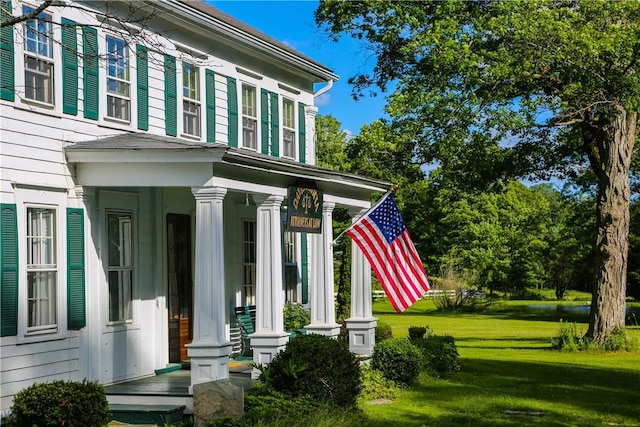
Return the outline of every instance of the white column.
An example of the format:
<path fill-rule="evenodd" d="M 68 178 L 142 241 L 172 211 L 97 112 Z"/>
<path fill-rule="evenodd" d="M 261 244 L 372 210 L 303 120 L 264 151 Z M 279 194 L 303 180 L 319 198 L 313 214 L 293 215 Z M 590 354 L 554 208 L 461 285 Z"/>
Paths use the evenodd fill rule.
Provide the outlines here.
<path fill-rule="evenodd" d="M 335 203 L 324 202 L 322 217 L 322 234 L 310 234 L 312 251 L 310 259 L 312 266 L 310 273 L 310 292 L 311 314 L 311 323 L 304 328 L 310 333 L 314 333 L 336 338 L 340 331 L 340 326 L 335 320 L 334 284 L 333 263 L 333 249 L 332 211 L 335 206 Z"/>
<path fill-rule="evenodd" d="M 284 330 L 283 319 L 284 297 L 283 289 L 281 215 L 281 205 L 284 197 L 277 195 L 254 195 L 253 198 L 257 205 L 256 274 L 256 332 L 250 336 L 250 344 L 253 349 L 253 360 L 256 365 L 267 365 L 286 345 L 289 336 Z M 252 378 L 257 378 L 260 372 L 255 368 L 252 373 Z"/>
<path fill-rule="evenodd" d="M 352 241 L 351 290 L 351 317 L 345 320 L 349 336 L 349 348 L 352 353 L 368 356 L 372 354 L 375 343 L 375 328 L 377 324 L 377 319 L 372 316 L 371 269 L 369 264 L 360 248 Z M 350 213 L 353 217 L 352 221 L 354 222 L 368 211 L 366 209 Z"/>
<path fill-rule="evenodd" d="M 226 339 L 225 328 L 225 301 L 223 221 L 223 199 L 227 192 L 227 188 L 213 187 L 191 188 L 196 200 L 196 225 L 194 307 L 193 342 L 188 345 L 188 355 L 191 360 L 191 383 L 190 392 L 195 384 L 229 378 L 228 360 L 231 350 L 231 343 Z"/>
<path fill-rule="evenodd" d="M 317 163 L 316 152 L 316 133 L 315 118 L 318 112 L 318 107 L 312 105 L 308 105 L 305 107 L 306 135 L 306 163 L 314 165 L 318 164 Z"/>

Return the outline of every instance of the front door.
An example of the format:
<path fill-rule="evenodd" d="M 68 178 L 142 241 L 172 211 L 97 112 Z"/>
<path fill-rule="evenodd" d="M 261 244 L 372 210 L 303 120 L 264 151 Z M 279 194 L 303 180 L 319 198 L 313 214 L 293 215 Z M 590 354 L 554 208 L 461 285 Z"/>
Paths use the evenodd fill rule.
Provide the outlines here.
<path fill-rule="evenodd" d="M 191 265 L 191 244 L 190 215 L 167 214 L 167 248 L 169 315 L 169 363 L 180 363 L 188 360 L 186 345 L 192 341 L 193 335 L 193 287 Z"/>

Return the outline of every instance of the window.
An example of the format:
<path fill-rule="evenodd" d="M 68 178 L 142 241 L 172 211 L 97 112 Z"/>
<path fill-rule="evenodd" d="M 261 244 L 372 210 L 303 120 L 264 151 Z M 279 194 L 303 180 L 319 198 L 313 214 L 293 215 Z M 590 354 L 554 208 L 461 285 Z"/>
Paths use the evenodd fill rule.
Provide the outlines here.
<path fill-rule="evenodd" d="M 130 87 L 129 64 L 129 55 L 128 48 L 124 40 L 110 36 L 106 36 L 107 48 L 107 117 L 125 121 L 130 121 Z"/>
<path fill-rule="evenodd" d="M 185 134 L 200 137 L 200 125 L 201 121 L 200 116 L 200 100 L 199 69 L 191 64 L 183 63 L 183 130 Z"/>
<path fill-rule="evenodd" d="M 294 232 L 286 231 L 284 233 L 284 281 L 286 302 L 291 302 L 293 303 L 298 302 L 297 296 L 298 274 L 296 251 L 296 235 Z"/>
<path fill-rule="evenodd" d="M 292 100 L 284 98 L 283 101 L 283 156 L 293 158 L 295 157 L 295 112 L 294 103 Z"/>
<path fill-rule="evenodd" d="M 57 332 L 57 312 L 56 308 L 57 296 L 57 272 L 56 247 L 55 210 L 46 208 L 27 207 L 27 304 L 27 334 L 37 334 Z"/>
<path fill-rule="evenodd" d="M 246 148 L 256 149 L 257 145 L 257 115 L 256 92 L 256 88 L 250 85 L 242 84 L 242 115 L 243 137 L 243 146 Z"/>
<path fill-rule="evenodd" d="M 255 293 L 256 271 L 256 220 L 243 220 L 243 264 L 245 303 L 247 305 L 256 305 Z"/>
<path fill-rule="evenodd" d="M 132 302 L 133 267 L 133 239 L 132 212 L 121 212 L 107 211 L 108 258 L 107 272 L 108 276 L 109 302 L 109 322 L 114 323 L 131 322 L 133 317 Z"/>
<path fill-rule="evenodd" d="M 25 84 L 25 98 L 49 104 L 54 104 L 54 87 L 53 80 L 54 72 L 52 26 L 51 17 L 52 16 L 42 13 L 35 18 L 27 21 L 25 25 L 24 54 Z M 26 14 L 33 11 L 31 7 L 23 6 L 23 13 Z"/>

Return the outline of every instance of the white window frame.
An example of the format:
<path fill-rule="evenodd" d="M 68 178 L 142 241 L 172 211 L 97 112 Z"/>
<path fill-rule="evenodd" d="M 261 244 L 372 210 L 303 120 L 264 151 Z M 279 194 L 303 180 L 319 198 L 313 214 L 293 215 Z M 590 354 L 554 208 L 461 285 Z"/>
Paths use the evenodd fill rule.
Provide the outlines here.
<path fill-rule="evenodd" d="M 131 50 L 126 40 L 119 36 L 107 33 L 104 39 L 105 65 L 104 77 L 105 87 L 104 106 L 104 115 L 105 119 L 128 125 L 133 123 L 133 83 L 133 75 L 131 63 Z M 112 55 L 109 49 L 110 40 L 122 42 L 123 54 Z M 115 85 L 119 88 L 125 88 L 127 93 L 119 93 L 110 89 L 110 83 Z M 113 76 L 111 72 L 111 64 L 114 58 L 116 59 L 116 71 Z M 119 102 L 124 104 L 118 109 L 114 110 L 114 115 L 111 115 L 111 110 Z M 118 117 L 117 110 L 123 110 L 126 114 L 126 118 Z M 119 75 L 118 68 L 124 69 L 124 75 Z M 118 64 L 122 59 L 123 65 L 119 67 Z M 114 103 L 109 103 L 112 98 Z"/>
<path fill-rule="evenodd" d="M 256 305 L 256 270 L 257 266 L 256 262 L 257 250 L 257 221 L 254 219 L 242 219 L 242 237 L 242 260 L 243 264 L 242 271 L 243 282 L 242 297 L 244 305 Z"/>
<path fill-rule="evenodd" d="M 125 209 L 106 209 L 105 216 L 106 220 L 105 229 L 105 234 L 107 238 L 107 250 L 105 256 L 108 301 L 107 299 L 107 319 L 108 325 L 133 324 L 134 312 L 133 306 L 134 300 L 135 256 L 135 227 L 134 211 Z M 112 308 L 111 287 L 111 273 L 117 273 L 118 277 L 118 313 L 123 313 L 125 310 L 130 312 L 122 317 L 111 319 Z M 118 241 L 110 241 L 110 220 L 111 215 L 119 215 L 124 218 L 128 217 L 129 221 L 127 222 L 120 221 L 118 231 Z M 118 254 L 119 259 L 117 264 L 112 264 L 110 257 L 113 244 L 125 250 L 120 250 Z M 128 307 L 121 306 L 122 302 L 128 303 Z M 123 279 L 128 275 L 128 283 Z M 123 256 L 128 259 L 123 260 Z"/>
<path fill-rule="evenodd" d="M 18 343 L 32 343 L 63 339 L 68 337 L 70 333 L 67 328 L 67 274 L 66 241 L 67 237 L 66 228 L 66 209 L 67 205 L 66 190 L 51 188 L 41 188 L 35 189 L 17 186 L 15 193 L 15 201 L 18 208 L 17 217 L 19 264 L 18 300 L 18 332 L 16 339 Z M 28 266 L 27 229 L 27 221 L 28 209 L 49 209 L 55 211 L 55 240 L 54 247 L 56 263 L 55 268 L 50 266 L 49 271 L 56 270 L 56 326 L 49 328 L 28 328 L 29 307 L 28 302 L 28 270 L 36 271 Z"/>
<path fill-rule="evenodd" d="M 55 105 L 55 69 L 56 71 L 54 52 L 53 16 L 48 13 L 42 12 L 34 18 L 24 22 L 23 31 L 23 58 L 24 98 L 29 101 L 52 107 Z M 32 87 L 28 83 L 38 78 L 39 75 L 43 82 L 48 82 L 48 89 L 41 89 L 35 88 L 31 91 L 36 95 L 30 98 L 28 87 Z M 26 14 L 36 9 L 29 5 L 22 5 L 22 13 Z M 32 68 L 27 66 L 29 60 L 34 61 L 38 68 Z M 48 67 L 49 72 L 43 72 L 40 68 L 41 66 Z M 29 33 L 35 34 L 35 40 L 28 38 Z M 35 42 L 34 50 L 27 48 Z M 34 76 L 28 80 L 27 73 L 29 73 Z M 44 96 L 37 96 L 40 92 L 44 93 Z M 40 49 L 45 46 L 45 53 Z M 41 24 L 45 25 L 45 29 L 41 28 Z"/>
<path fill-rule="evenodd" d="M 192 138 L 201 139 L 202 135 L 202 89 L 202 73 L 200 67 L 190 62 L 182 62 L 182 95 L 183 99 L 182 106 L 182 124 L 183 128 L 182 131 L 183 135 Z M 195 72 L 195 78 L 186 81 L 187 77 L 186 67 L 192 68 Z M 189 129 L 189 119 L 191 119 L 193 130 Z M 191 87 L 192 83 L 196 87 Z"/>
<path fill-rule="evenodd" d="M 295 159 L 297 150 L 297 138 L 296 134 L 297 130 L 297 123 L 295 103 L 293 99 L 282 97 L 282 155 L 283 157 Z M 287 117 L 286 105 L 290 103 L 292 117 Z M 287 134 L 291 135 L 290 143 L 287 142 Z"/>
<path fill-rule="evenodd" d="M 246 82 L 242 81 L 240 87 L 240 103 L 241 109 L 240 128 L 242 131 L 242 147 L 253 150 L 258 150 L 260 138 L 259 109 L 258 101 L 259 101 L 257 86 Z M 253 106 L 249 105 L 245 105 L 245 87 L 252 90 L 253 96 Z M 252 143 L 247 141 L 246 135 L 253 134 L 253 139 Z M 253 123 L 254 127 L 252 131 L 249 125 Z M 251 107 L 253 110 L 253 115 L 251 115 Z"/>

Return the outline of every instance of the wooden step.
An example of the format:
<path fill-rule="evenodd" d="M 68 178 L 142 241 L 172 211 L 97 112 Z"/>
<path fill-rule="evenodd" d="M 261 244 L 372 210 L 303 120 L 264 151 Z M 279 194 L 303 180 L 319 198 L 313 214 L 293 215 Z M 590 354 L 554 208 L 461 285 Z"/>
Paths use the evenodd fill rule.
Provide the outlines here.
<path fill-rule="evenodd" d="M 185 405 L 153 405 L 131 404 L 110 404 L 109 408 L 111 416 L 109 420 L 132 425 L 156 425 L 163 426 L 181 423 L 183 421 Z"/>

